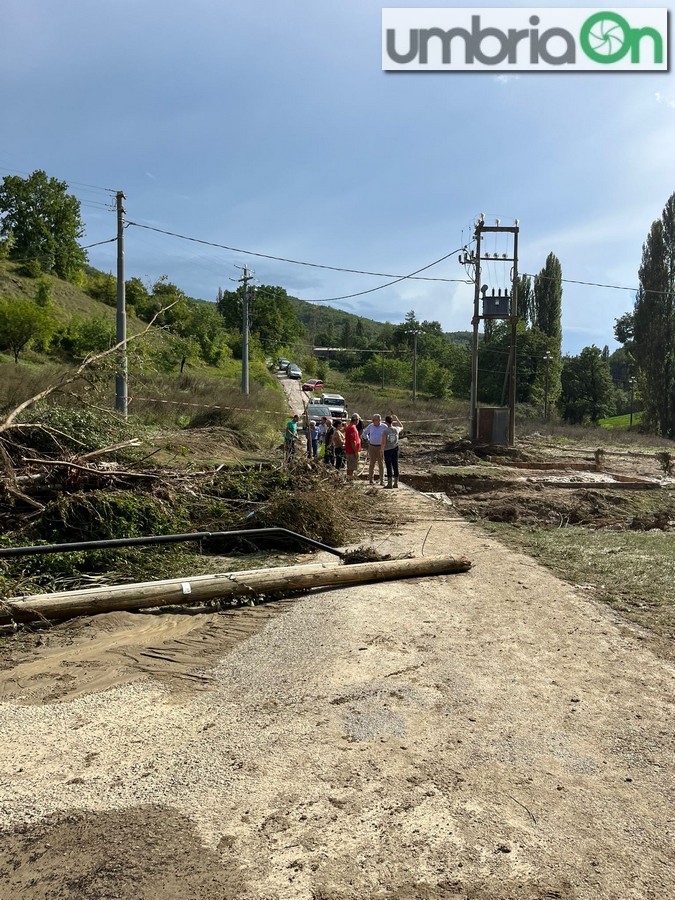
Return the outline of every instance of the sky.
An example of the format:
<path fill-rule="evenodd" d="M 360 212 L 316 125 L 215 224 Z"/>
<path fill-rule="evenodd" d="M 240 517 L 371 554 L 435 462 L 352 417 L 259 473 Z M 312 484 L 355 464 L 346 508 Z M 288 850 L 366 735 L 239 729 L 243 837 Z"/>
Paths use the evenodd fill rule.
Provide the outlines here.
<path fill-rule="evenodd" d="M 615 348 L 613 321 L 633 307 L 634 291 L 569 283 L 582 281 L 636 288 L 643 241 L 675 187 L 675 77 L 672 72 L 519 74 L 382 72 L 381 5 L 370 0 L 182 0 L 4 0 L 0 44 L 0 177 L 40 170 L 66 183 L 81 202 L 85 246 L 116 237 L 114 191 L 124 190 L 127 227 L 125 234 L 125 274 L 151 284 L 163 275 L 191 296 L 214 301 L 219 288 L 232 289 L 246 264 L 259 284 L 274 284 L 311 303 L 357 293 L 385 284 L 391 278 L 340 272 L 257 257 L 253 253 L 390 275 L 407 275 L 470 243 L 477 215 L 520 226 L 519 269 L 527 273 L 540 272 L 550 251 L 560 259 L 565 282 L 563 296 L 563 351 L 575 354 L 590 344 Z M 375 320 L 399 323 L 412 308 L 420 320 L 438 320 L 446 331 L 470 330 L 474 289 L 454 255 L 423 273 L 443 281 L 410 280 L 328 304 Z M 88 249 L 90 264 L 104 271 L 116 272 L 115 242 Z M 506 285 L 505 266 L 493 263 L 486 276 L 497 286 Z M 386 0 L 386 6 L 427 6 L 424 2 Z M 490 238 L 486 249 L 504 252 L 503 238 Z M 189 242 L 139 225 L 195 238 Z M 490 0 L 489 7 L 514 5 Z"/>

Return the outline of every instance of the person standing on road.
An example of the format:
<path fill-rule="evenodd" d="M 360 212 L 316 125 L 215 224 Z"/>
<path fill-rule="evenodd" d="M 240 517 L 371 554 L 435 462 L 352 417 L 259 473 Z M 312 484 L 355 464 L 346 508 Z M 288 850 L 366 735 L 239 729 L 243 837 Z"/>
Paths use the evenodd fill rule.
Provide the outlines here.
<path fill-rule="evenodd" d="M 307 428 L 307 455 L 311 460 L 312 458 L 317 459 L 319 452 L 319 435 L 316 422 L 312 420 L 309 420 Z"/>
<path fill-rule="evenodd" d="M 326 425 L 326 430 L 324 440 L 325 451 L 324 452 L 324 463 L 327 465 L 335 465 L 335 450 L 333 444 L 333 437 L 335 430 L 334 424 L 331 420 L 327 420 Z"/>
<path fill-rule="evenodd" d="M 345 448 L 347 480 L 351 482 L 358 471 L 361 446 L 358 424 L 359 419 L 358 414 L 353 414 L 345 432 Z"/>
<path fill-rule="evenodd" d="M 334 429 L 332 438 L 332 442 L 335 458 L 335 466 L 338 470 L 342 469 L 345 463 L 345 428 L 343 420 L 334 420 Z"/>
<path fill-rule="evenodd" d="M 326 416 L 322 416 L 318 425 L 318 436 L 319 444 L 323 447 L 323 451 L 322 455 L 325 455 L 326 447 L 326 434 L 328 430 L 329 426 L 328 420 Z"/>
<path fill-rule="evenodd" d="M 285 453 L 286 461 L 290 461 L 294 454 L 296 445 L 300 438 L 298 434 L 298 429 L 299 415 L 296 414 L 287 422 L 285 431 L 284 440 Z"/>
<path fill-rule="evenodd" d="M 387 474 L 387 481 L 386 488 L 398 488 L 399 468 L 398 462 L 399 452 L 399 438 L 400 434 L 403 430 L 403 426 L 399 419 L 396 415 L 387 415 L 385 419 L 386 428 L 383 439 L 384 454 L 384 458 Z"/>
<path fill-rule="evenodd" d="M 374 471 L 377 464 L 379 476 L 378 482 L 383 484 L 384 478 L 384 462 L 383 453 L 384 449 L 383 445 L 384 433 L 388 427 L 382 423 L 380 414 L 373 414 L 371 423 L 366 426 L 363 432 L 363 437 L 368 441 L 369 471 L 369 483 L 374 484 Z"/>

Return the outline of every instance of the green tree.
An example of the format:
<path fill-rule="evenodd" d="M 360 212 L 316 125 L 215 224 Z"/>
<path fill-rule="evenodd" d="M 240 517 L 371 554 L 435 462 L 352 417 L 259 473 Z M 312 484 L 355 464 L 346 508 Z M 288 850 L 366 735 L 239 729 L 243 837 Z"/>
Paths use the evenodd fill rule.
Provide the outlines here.
<path fill-rule="evenodd" d="M 561 394 L 558 401 L 558 408 L 564 419 L 573 424 L 580 424 L 586 421 L 596 423 L 601 418 L 614 413 L 615 395 L 607 360 L 603 360 L 601 351 L 597 346 L 593 345 L 583 349 L 578 356 L 564 356 L 563 361 L 561 379 Z"/>
<path fill-rule="evenodd" d="M 111 273 L 105 273 L 94 270 L 89 270 L 86 280 L 86 292 L 92 297 L 112 307 L 116 307 L 117 303 L 117 278 Z"/>
<path fill-rule="evenodd" d="M 52 289 L 48 279 L 44 278 L 38 282 L 35 298 L 35 301 L 38 306 L 46 309 L 52 307 Z"/>
<path fill-rule="evenodd" d="M 74 195 L 68 193 L 68 185 L 54 178 L 49 178 L 43 170 L 36 170 L 26 178 L 15 176 L 5 176 L 0 187 L 0 237 L 7 239 L 11 234 L 13 243 L 9 252 L 10 259 L 38 260 L 44 273 L 54 273 L 64 279 L 73 278 L 86 262 L 86 255 L 78 243 L 84 231 L 80 215 L 80 203 Z"/>
<path fill-rule="evenodd" d="M 561 315 L 562 311 L 562 271 L 560 262 L 554 254 L 549 253 L 544 267 L 534 280 L 533 303 L 534 314 L 532 324 L 555 340 L 560 347 L 562 335 Z"/>
<path fill-rule="evenodd" d="M 60 337 L 61 348 L 74 360 L 81 360 L 89 354 L 107 350 L 116 343 L 116 328 L 112 321 L 97 316 L 85 318 L 73 315 Z"/>
<path fill-rule="evenodd" d="M 535 317 L 535 306 L 534 293 L 531 276 L 526 275 L 521 275 L 518 280 L 517 291 L 518 315 L 524 321 L 527 326 L 533 326 Z"/>
<path fill-rule="evenodd" d="M 250 334 L 258 343 L 264 353 L 274 357 L 281 348 L 292 345 L 304 331 L 297 317 L 293 304 L 286 291 L 280 287 L 262 285 L 255 290 L 254 296 L 249 298 L 249 322 Z M 241 333 L 243 322 L 243 303 L 242 288 L 235 291 L 219 291 L 216 307 L 222 317 L 226 330 Z"/>
<path fill-rule="evenodd" d="M 632 351 L 637 367 L 637 377 L 644 408 L 642 424 L 662 436 L 675 437 L 675 192 L 667 202 L 660 219 L 653 222 L 642 250 L 642 258 L 639 273 L 639 287 L 633 311 L 633 338 Z"/>
<path fill-rule="evenodd" d="M 0 348 L 12 351 L 15 363 L 18 363 L 20 354 L 33 342 L 46 342 L 54 332 L 55 322 L 48 309 L 38 306 L 33 300 L 18 297 L 12 299 L 0 298 Z"/>

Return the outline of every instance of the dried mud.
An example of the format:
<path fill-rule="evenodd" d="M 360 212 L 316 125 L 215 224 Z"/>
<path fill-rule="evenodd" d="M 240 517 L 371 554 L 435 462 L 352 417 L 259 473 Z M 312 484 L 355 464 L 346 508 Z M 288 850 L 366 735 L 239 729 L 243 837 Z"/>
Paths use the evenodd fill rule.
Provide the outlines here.
<path fill-rule="evenodd" d="M 369 540 L 380 555 L 468 555 L 474 567 L 463 575 L 313 592 L 295 600 L 227 613 L 167 612 L 110 614 L 3 641 L 4 665 L 0 674 L 0 900 L 231 898 L 246 900 L 417 900 L 667 900 L 674 895 L 675 771 L 675 668 L 653 652 L 649 635 L 520 554 L 505 547 L 456 514 L 459 504 L 491 505 L 495 514 L 513 504 L 520 522 L 568 514 L 576 493 L 525 486 L 488 493 L 458 492 L 437 502 L 408 488 L 378 492 L 393 525 L 369 525 Z M 430 467 L 450 464 L 444 447 L 422 449 L 413 439 L 403 448 L 403 480 L 430 477 Z M 580 487 L 579 516 L 610 519 L 614 511 L 603 494 Z"/>

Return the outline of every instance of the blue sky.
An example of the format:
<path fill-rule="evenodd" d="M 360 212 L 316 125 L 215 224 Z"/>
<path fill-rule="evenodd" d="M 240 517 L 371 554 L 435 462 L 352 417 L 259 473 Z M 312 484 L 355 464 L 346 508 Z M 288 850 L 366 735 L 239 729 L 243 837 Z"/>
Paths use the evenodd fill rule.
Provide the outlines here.
<path fill-rule="evenodd" d="M 365 0 L 230 0 L 220 3 L 210 0 L 5 0 L 0 35 L 1 111 L 0 176 L 42 169 L 67 183 L 81 201 L 87 244 L 113 237 L 117 228 L 106 188 L 125 191 L 127 216 L 131 221 L 238 248 L 325 264 L 393 274 L 410 273 L 468 242 L 478 213 L 509 223 L 520 219 L 520 271 L 539 272 L 551 250 L 560 258 L 565 279 L 635 286 L 644 236 L 675 188 L 675 77 L 669 72 L 642 74 L 536 74 L 384 73 L 381 69 L 381 4 Z M 219 287 L 230 288 L 246 262 L 260 283 L 277 284 L 310 302 L 366 290 L 388 279 L 302 267 L 187 242 L 131 226 L 126 231 L 126 273 L 151 283 L 163 274 L 192 296 L 214 300 Z M 331 304 L 377 320 L 399 322 L 411 308 L 422 319 L 438 319 L 446 330 L 470 329 L 473 286 L 460 282 L 407 281 L 377 292 Z M 612 323 L 632 306 L 633 293 L 565 283 L 563 299 L 563 350 L 574 353 L 592 343 L 614 347 Z M 89 250 L 91 264 L 106 271 L 115 271 L 115 244 Z M 464 279 L 465 272 L 453 258 L 428 271 L 429 276 Z M 428 4 L 387 0 L 389 6 L 424 6 Z"/>

